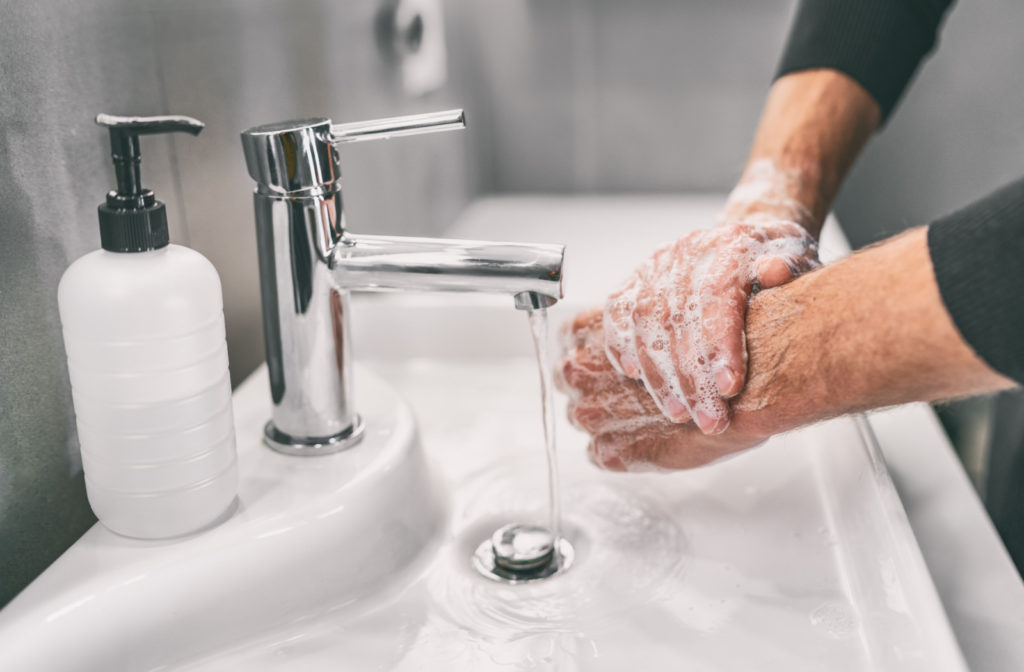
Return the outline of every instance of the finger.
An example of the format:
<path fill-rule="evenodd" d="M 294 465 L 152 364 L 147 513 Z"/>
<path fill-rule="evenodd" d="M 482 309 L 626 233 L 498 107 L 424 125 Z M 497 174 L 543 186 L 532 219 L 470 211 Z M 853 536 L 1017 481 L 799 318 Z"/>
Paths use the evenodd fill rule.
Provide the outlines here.
<path fill-rule="evenodd" d="M 663 440 L 663 432 L 653 431 L 648 433 L 614 432 L 603 433 L 594 437 L 588 448 L 593 463 L 606 470 L 621 472 L 648 472 L 660 468 L 659 463 L 665 459 L 661 452 L 670 444 Z"/>
<path fill-rule="evenodd" d="M 711 378 L 718 394 L 727 399 L 738 394 L 743 388 L 747 372 L 747 354 L 745 344 L 745 318 L 747 302 L 751 289 L 750 281 L 743 280 L 735 263 L 721 260 L 722 271 L 697 288 L 697 325 L 689 325 L 685 320 L 681 324 L 699 335 L 699 340 L 691 344 L 690 362 L 682 359 L 682 355 L 677 355 L 677 360 L 687 368 L 680 371 L 680 378 L 687 374 L 695 378 Z M 699 397 L 700 385 L 695 381 L 692 386 Z M 692 397 L 691 409 L 696 404 L 696 398 Z M 686 314 L 692 319 L 692 310 Z"/>
<path fill-rule="evenodd" d="M 787 260 L 786 258 L 779 256 L 771 256 L 759 258 L 755 265 L 755 273 L 757 282 L 761 288 L 766 289 L 776 287 L 789 282 L 793 279 L 795 274 L 794 269 Z"/>
<path fill-rule="evenodd" d="M 812 245 L 803 255 L 790 255 L 785 259 L 793 272 L 794 277 L 801 275 L 821 267 L 821 263 L 817 255 L 816 246 Z"/>
<path fill-rule="evenodd" d="M 555 387 L 558 391 L 566 395 L 571 395 L 573 392 L 565 377 L 565 367 L 570 366 L 568 356 L 561 359 L 553 368 L 552 373 L 552 380 Z"/>
<path fill-rule="evenodd" d="M 719 434 L 729 426 L 729 407 L 718 391 L 717 386 L 705 356 L 695 355 L 692 359 L 693 369 L 684 365 L 683 370 L 675 373 L 688 417 L 692 418 L 701 431 L 707 434 Z M 696 345 L 691 343 L 690 348 L 696 348 Z"/>
<path fill-rule="evenodd" d="M 637 340 L 637 356 L 643 384 L 663 415 L 674 422 L 681 423 L 690 420 L 690 410 L 675 367 L 671 351 L 671 334 L 665 325 L 668 319 L 667 304 L 662 293 L 647 289 L 638 298 L 636 324 Z"/>
<path fill-rule="evenodd" d="M 592 367 L 588 365 L 587 359 L 586 348 L 579 347 L 561 361 L 555 371 L 554 382 L 558 389 L 573 399 L 592 392 L 599 383 L 601 372 L 595 372 Z"/>
<path fill-rule="evenodd" d="M 640 379 L 641 373 L 637 356 L 637 346 L 635 328 L 635 316 L 639 294 L 647 289 L 657 280 L 660 268 L 667 259 L 671 258 L 674 244 L 669 244 L 659 249 L 636 270 L 620 291 L 611 295 L 605 305 L 603 323 L 606 356 L 617 372 L 629 378 Z"/>
<path fill-rule="evenodd" d="M 583 431 L 587 431 L 577 424 L 576 414 L 577 404 L 574 400 L 570 399 L 567 406 L 566 416 L 572 426 Z"/>
<path fill-rule="evenodd" d="M 570 323 L 572 331 L 576 334 L 580 342 L 588 336 L 590 332 L 601 327 L 602 321 L 602 308 L 598 307 L 593 307 L 579 312 Z"/>
<path fill-rule="evenodd" d="M 712 436 L 720 434 L 728 429 L 730 421 L 728 404 L 718 392 L 714 378 L 707 372 L 695 378 L 698 394 L 696 401 L 691 407 L 691 412 L 695 425 L 706 435 Z"/>
<path fill-rule="evenodd" d="M 699 320 L 697 324 L 684 320 L 673 324 L 672 336 L 673 365 L 678 367 L 674 372 L 690 415 L 700 430 L 706 434 L 718 434 L 725 430 L 729 423 L 729 410 L 716 380 L 704 332 L 703 319 L 710 306 L 700 307 L 700 303 L 718 299 L 697 299 Z M 738 327 L 740 352 L 746 353 L 743 338 L 742 324 Z M 739 357 L 740 376 L 745 376 L 745 354 Z M 735 385 L 734 373 L 728 373 L 729 379 L 723 380 L 723 384 Z M 727 366 L 737 367 L 736 364 L 723 364 Z"/>
<path fill-rule="evenodd" d="M 559 331 L 559 340 L 563 356 L 582 344 L 590 335 L 593 330 L 601 327 L 602 313 L 601 308 L 591 308 L 578 313 L 574 318 L 563 323 Z"/>
<path fill-rule="evenodd" d="M 626 466 L 624 462 L 614 454 L 603 455 L 601 449 L 597 448 L 596 441 L 591 441 L 588 447 L 587 453 L 591 463 L 600 468 L 609 471 L 622 472 L 626 472 Z"/>
<path fill-rule="evenodd" d="M 720 461 L 725 457 L 745 450 L 758 444 L 759 440 L 739 439 L 727 441 L 717 437 L 708 437 L 693 426 L 665 425 L 650 431 L 639 433 L 609 432 L 596 436 L 588 447 L 589 458 L 599 467 L 613 471 L 683 470 L 705 466 Z"/>
<path fill-rule="evenodd" d="M 609 429 L 620 422 L 610 410 L 604 406 L 587 403 L 580 403 L 574 409 L 572 418 L 574 426 L 585 431 L 593 436 Z"/>
<path fill-rule="evenodd" d="M 628 444 L 620 435 L 616 435 L 616 440 L 610 440 L 610 435 L 599 435 L 592 440 L 588 446 L 588 455 L 592 463 L 600 468 L 611 471 L 623 472 L 627 470 L 625 461 L 621 458 L 621 454 Z"/>
<path fill-rule="evenodd" d="M 621 292 L 609 298 L 604 310 L 602 324 L 604 330 L 606 355 L 613 366 L 620 374 L 635 379 L 640 377 L 636 353 L 635 333 L 632 322 L 635 309 L 638 289 L 635 281 Z"/>
<path fill-rule="evenodd" d="M 643 400 L 650 401 L 650 397 L 640 384 L 620 378 L 615 386 L 603 385 L 593 393 L 585 395 L 573 401 L 572 417 L 574 425 L 595 436 L 602 433 L 617 431 L 626 432 L 641 432 L 667 422 L 653 402 L 644 405 Z"/>
<path fill-rule="evenodd" d="M 803 227 L 791 222 L 780 222 L 769 231 L 768 247 L 762 251 L 762 258 L 756 261 L 755 268 L 760 281 L 762 275 L 769 284 L 759 283 L 766 287 L 781 285 L 802 274 L 820 266 L 817 242 Z M 783 264 L 788 267 L 788 273 L 782 268 Z"/>

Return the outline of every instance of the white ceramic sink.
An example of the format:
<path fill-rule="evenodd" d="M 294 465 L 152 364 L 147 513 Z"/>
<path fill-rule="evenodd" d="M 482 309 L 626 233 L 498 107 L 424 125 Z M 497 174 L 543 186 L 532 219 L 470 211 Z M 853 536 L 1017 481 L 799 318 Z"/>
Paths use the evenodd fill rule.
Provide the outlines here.
<path fill-rule="evenodd" d="M 549 581 L 511 586 L 487 580 L 472 570 L 470 554 L 501 523 L 545 520 L 546 488 L 537 376 L 525 317 L 505 298 L 391 295 L 356 303 L 354 345 L 357 355 L 356 400 L 369 428 L 361 445 L 333 457 L 297 458 L 273 454 L 258 441 L 270 407 L 264 370 L 235 390 L 242 485 L 238 509 L 215 529 L 170 542 L 132 542 L 95 527 L 0 614 L 0 670 L 623 670 L 964 670 L 963 662 L 879 452 L 851 419 L 841 419 L 774 439 L 757 450 L 713 467 L 672 475 L 606 474 L 585 460 L 586 438 L 569 427 L 561 409 L 558 422 L 566 532 L 578 551 L 574 567 Z M 451 235 L 569 242 L 568 288 L 577 297 L 556 306 L 551 318 L 558 322 L 597 298 L 659 241 L 707 223 L 719 201 L 707 199 L 606 204 L 594 199 L 570 206 L 542 200 L 507 208 L 486 204 L 471 211 Z M 616 240 L 624 216 L 643 222 L 628 240 Z"/>
<path fill-rule="evenodd" d="M 477 543 L 506 521 L 544 520 L 545 478 L 533 361 L 525 357 L 488 362 L 431 359 L 379 362 L 375 368 L 405 389 L 423 420 L 425 464 L 406 407 L 366 370 L 357 379 L 370 429 L 364 444 L 338 456 L 302 459 L 279 456 L 258 445 L 258 428 L 268 412 L 265 374 L 256 375 L 235 393 L 243 460 L 241 506 L 231 519 L 198 536 L 164 543 L 126 541 L 96 526 L 0 615 L 0 670 L 266 670 L 463 669 L 620 670 L 629 665 L 652 670 L 965 670 L 878 452 L 861 442 L 852 420 L 839 420 L 778 439 L 740 458 L 706 469 L 675 475 L 623 475 L 599 473 L 584 457 L 585 439 L 559 421 L 566 527 L 577 551 L 576 564 L 562 576 L 537 584 L 502 586 L 474 573 L 469 558 Z M 438 506 L 440 491 L 448 492 L 449 507 Z M 392 409 L 373 409 L 374 397 Z"/>
<path fill-rule="evenodd" d="M 269 387 L 264 367 L 234 394 L 240 470 L 239 502 L 228 519 L 201 533 L 170 541 L 145 541 L 123 538 L 97 524 L 0 613 L 0 670 L 54 672 L 61 670 L 156 670 L 345 607 L 352 608 L 374 598 L 406 570 L 440 534 L 445 521 L 440 493 L 431 483 L 410 409 L 386 384 L 364 370 L 357 374 L 361 411 L 368 427 L 359 449 L 320 458 L 302 459 L 276 454 L 261 444 L 262 428 L 270 413 Z"/>

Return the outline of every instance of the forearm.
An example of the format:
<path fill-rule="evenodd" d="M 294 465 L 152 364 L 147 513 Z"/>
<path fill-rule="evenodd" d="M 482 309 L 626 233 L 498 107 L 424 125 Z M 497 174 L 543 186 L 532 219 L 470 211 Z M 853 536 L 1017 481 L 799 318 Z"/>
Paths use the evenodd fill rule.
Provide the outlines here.
<path fill-rule="evenodd" d="M 880 121 L 880 109 L 872 97 L 854 80 L 834 70 L 821 69 L 798 72 L 780 78 L 771 88 L 745 169 L 720 218 L 723 223 L 769 217 L 797 222 L 816 237 L 838 191 L 843 178 Z"/>
<path fill-rule="evenodd" d="M 741 186 L 770 166 L 787 184 L 788 198 L 802 205 L 808 231 L 816 236 L 846 172 L 866 141 L 892 111 L 918 66 L 935 45 L 941 21 L 953 0 L 802 0 L 799 4 Z"/>
<path fill-rule="evenodd" d="M 599 310 L 579 315 L 565 339 L 568 350 L 558 369 L 560 387 L 570 395 L 569 413 L 574 423 L 591 434 L 590 454 L 596 463 L 613 470 L 647 468 L 684 469 L 703 465 L 758 444 L 770 436 L 837 415 L 906 402 L 937 400 L 1010 388 L 1015 382 L 989 368 L 964 341 L 942 302 L 931 263 L 925 229 L 917 229 L 753 297 L 747 312 L 745 336 L 749 357 L 747 386 L 732 400 L 733 420 L 724 433 L 706 435 L 692 423 L 677 424 L 664 417 L 642 384 L 619 375 L 605 356 L 605 334 Z"/>
<path fill-rule="evenodd" d="M 757 294 L 749 306 L 747 328 L 750 378 L 744 391 L 734 402 L 733 429 L 753 435 L 768 435 L 840 414 L 912 401 L 928 401 L 981 393 L 1012 387 L 1014 382 L 990 369 L 966 344 L 950 318 L 939 294 L 929 255 L 925 230 L 921 227 L 784 286 Z"/>

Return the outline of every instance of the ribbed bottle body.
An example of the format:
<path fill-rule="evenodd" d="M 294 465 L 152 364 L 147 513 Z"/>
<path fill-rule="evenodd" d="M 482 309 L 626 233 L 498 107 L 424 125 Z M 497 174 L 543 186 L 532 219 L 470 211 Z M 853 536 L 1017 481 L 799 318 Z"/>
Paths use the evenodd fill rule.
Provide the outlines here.
<path fill-rule="evenodd" d="M 73 263 L 60 282 L 58 297 L 88 499 L 95 514 L 106 527 L 122 535 L 139 538 L 168 538 L 193 532 L 211 524 L 225 514 L 236 496 L 238 475 L 221 288 L 215 269 L 201 254 L 184 247 L 171 245 L 157 250 L 138 253 L 92 252 Z"/>

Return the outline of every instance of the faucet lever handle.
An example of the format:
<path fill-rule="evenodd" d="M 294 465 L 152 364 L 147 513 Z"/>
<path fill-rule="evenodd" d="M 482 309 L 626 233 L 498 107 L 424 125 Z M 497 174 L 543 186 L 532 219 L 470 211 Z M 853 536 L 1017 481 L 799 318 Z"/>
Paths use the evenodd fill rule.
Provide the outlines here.
<path fill-rule="evenodd" d="M 335 144 L 396 137 L 426 133 L 461 129 L 465 128 L 465 113 L 461 108 L 439 112 L 395 117 L 374 120 L 331 125 L 331 142 Z"/>

